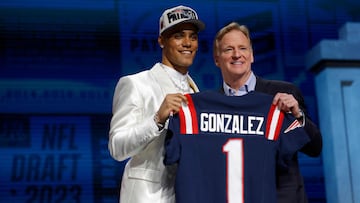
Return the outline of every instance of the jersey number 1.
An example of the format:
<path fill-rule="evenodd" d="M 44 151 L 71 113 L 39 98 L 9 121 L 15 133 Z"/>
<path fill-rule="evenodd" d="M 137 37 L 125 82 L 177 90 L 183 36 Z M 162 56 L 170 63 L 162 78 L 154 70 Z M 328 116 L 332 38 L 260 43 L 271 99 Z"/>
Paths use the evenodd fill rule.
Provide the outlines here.
<path fill-rule="evenodd" d="M 244 203 L 244 170 L 243 166 L 244 162 L 243 151 L 243 139 L 229 139 L 223 146 L 223 151 L 226 155 L 226 185 L 227 199 L 227 203 Z"/>

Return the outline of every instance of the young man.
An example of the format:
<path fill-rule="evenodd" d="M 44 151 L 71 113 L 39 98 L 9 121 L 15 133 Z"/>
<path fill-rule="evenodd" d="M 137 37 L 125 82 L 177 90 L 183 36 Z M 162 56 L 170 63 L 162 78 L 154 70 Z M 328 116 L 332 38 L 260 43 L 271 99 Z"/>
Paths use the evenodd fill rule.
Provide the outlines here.
<path fill-rule="evenodd" d="M 280 81 L 266 80 L 256 76 L 251 69 L 251 65 L 254 61 L 253 51 L 249 31 L 245 26 L 233 22 L 222 28 L 217 34 L 214 41 L 213 53 L 215 64 L 220 68 L 224 82 L 222 90 L 227 96 L 239 96 L 244 95 L 251 91 L 257 91 L 269 94 L 274 95 L 273 104 L 277 105 L 282 111 L 291 112 L 299 121 L 303 126 L 305 130 L 310 137 L 311 141 L 300 150 L 311 157 L 319 156 L 322 148 L 322 138 L 319 130 L 306 114 L 306 109 L 304 99 L 299 89 L 291 83 Z M 297 156 L 294 156 L 292 160 L 289 164 L 289 169 L 285 171 L 281 170 L 277 170 L 277 192 L 278 202 L 283 203 L 294 202 L 307 202 L 307 199 L 304 187 L 303 179 L 300 173 Z"/>
<path fill-rule="evenodd" d="M 125 167 L 121 185 L 120 198 L 120 203 L 138 203 L 175 202 L 173 187 L 176 167 L 164 167 L 163 160 L 164 139 L 166 133 L 165 124 L 170 114 L 178 112 L 182 102 L 188 102 L 183 94 L 188 93 L 199 92 L 198 88 L 188 74 L 188 69 L 192 64 L 198 48 L 198 32 L 204 29 L 205 25 L 198 17 L 196 11 L 189 7 L 183 6 L 177 6 L 164 11 L 160 18 L 158 43 L 162 49 L 162 63 L 156 63 L 151 69 L 132 75 L 120 78 L 115 90 L 113 101 L 113 116 L 110 124 L 109 141 L 109 150 L 113 158 L 120 161 L 130 158 Z"/>

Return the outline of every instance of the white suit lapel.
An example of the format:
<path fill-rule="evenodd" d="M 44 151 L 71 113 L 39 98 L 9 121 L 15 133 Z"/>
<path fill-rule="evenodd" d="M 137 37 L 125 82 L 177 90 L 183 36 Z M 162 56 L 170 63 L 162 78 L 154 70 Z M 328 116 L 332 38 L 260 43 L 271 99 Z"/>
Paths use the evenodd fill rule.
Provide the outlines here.
<path fill-rule="evenodd" d="M 161 64 L 157 63 L 150 69 L 150 71 L 162 90 L 164 95 L 171 93 L 176 93 L 176 91 L 177 91 L 175 86 L 171 80 L 168 75 L 165 71 L 160 65 Z"/>

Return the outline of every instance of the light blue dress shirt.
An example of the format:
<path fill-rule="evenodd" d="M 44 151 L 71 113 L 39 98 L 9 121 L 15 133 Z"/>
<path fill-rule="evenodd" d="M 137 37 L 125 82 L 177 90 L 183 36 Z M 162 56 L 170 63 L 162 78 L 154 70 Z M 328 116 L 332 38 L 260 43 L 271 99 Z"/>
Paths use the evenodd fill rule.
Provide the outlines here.
<path fill-rule="evenodd" d="M 232 88 L 224 82 L 223 83 L 223 90 L 224 88 L 225 95 L 230 96 L 241 96 L 246 94 L 251 91 L 254 91 L 255 89 L 256 82 L 256 78 L 252 71 L 250 76 L 243 86 L 236 90 Z"/>

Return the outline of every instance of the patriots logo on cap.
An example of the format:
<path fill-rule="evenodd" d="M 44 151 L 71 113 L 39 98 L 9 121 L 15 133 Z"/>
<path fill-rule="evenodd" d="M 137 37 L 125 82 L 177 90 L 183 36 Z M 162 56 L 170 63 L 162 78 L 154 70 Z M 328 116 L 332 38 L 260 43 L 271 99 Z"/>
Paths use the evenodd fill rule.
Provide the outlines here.
<path fill-rule="evenodd" d="M 196 19 L 196 15 L 192 10 L 188 9 L 176 9 L 171 12 L 167 14 L 169 22 L 169 23 L 173 23 L 171 22 L 182 19 Z"/>
<path fill-rule="evenodd" d="M 298 120 L 293 120 L 295 121 L 291 124 L 290 125 L 287 129 L 285 129 L 284 133 L 286 133 L 290 132 L 290 131 L 295 129 L 299 127 L 303 127 L 302 126 L 299 122 Z"/>
<path fill-rule="evenodd" d="M 183 6 L 181 5 L 176 7 L 165 10 L 163 14 L 161 15 L 159 23 L 159 34 L 161 34 L 166 30 L 180 23 L 184 23 L 186 22 L 194 24 L 197 28 L 197 31 L 201 31 L 205 28 L 205 24 L 201 21 L 198 18 L 196 11 L 189 7 Z"/>

